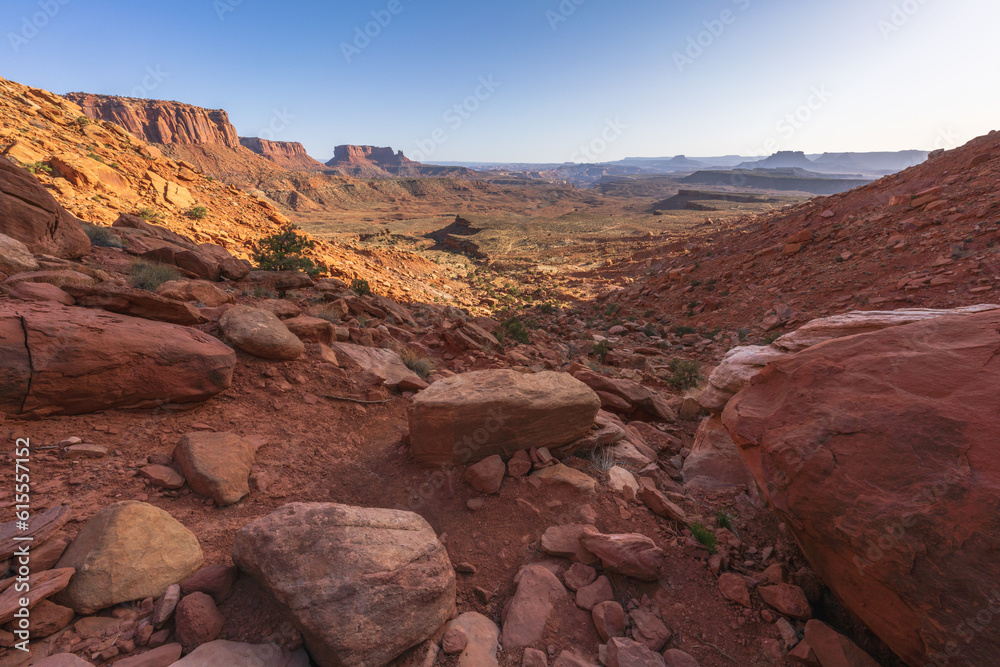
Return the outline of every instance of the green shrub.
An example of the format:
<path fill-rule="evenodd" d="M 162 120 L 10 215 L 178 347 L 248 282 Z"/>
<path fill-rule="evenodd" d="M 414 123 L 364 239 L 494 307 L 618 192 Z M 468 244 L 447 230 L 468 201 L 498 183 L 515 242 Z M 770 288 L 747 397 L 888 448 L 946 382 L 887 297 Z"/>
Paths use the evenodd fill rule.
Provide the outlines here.
<path fill-rule="evenodd" d="M 600 357 L 603 362 L 606 357 L 611 350 L 609 343 L 605 340 L 601 340 L 595 344 L 592 351 L 594 355 Z"/>
<path fill-rule="evenodd" d="M 139 289 L 154 291 L 163 283 L 180 279 L 180 273 L 173 267 L 161 264 L 139 260 L 131 265 L 129 281 L 131 285 Z"/>
<path fill-rule="evenodd" d="M 608 303 L 605 307 L 604 312 L 606 317 L 610 317 L 617 313 L 619 309 L 619 305 L 616 303 Z"/>
<path fill-rule="evenodd" d="M 208 213 L 208 209 L 203 206 L 195 206 L 190 209 L 186 212 L 186 216 L 192 219 L 201 220 L 207 217 Z"/>
<path fill-rule="evenodd" d="M 780 331 L 776 331 L 769 335 L 764 338 L 764 345 L 770 345 L 783 335 Z"/>
<path fill-rule="evenodd" d="M 733 528 L 733 517 L 726 510 L 722 509 L 717 512 L 716 519 L 716 523 L 718 527 L 730 530 Z"/>
<path fill-rule="evenodd" d="M 372 292 L 370 285 L 366 279 L 356 278 L 351 281 L 350 287 L 351 291 L 355 292 L 358 296 L 370 296 Z"/>
<path fill-rule="evenodd" d="M 277 292 L 265 286 L 256 286 L 253 291 L 252 295 L 257 298 L 270 299 L 274 299 L 278 297 Z"/>
<path fill-rule="evenodd" d="M 142 208 L 137 213 L 138 217 L 149 222 L 156 223 L 160 222 L 163 218 L 163 214 L 154 209 L 148 208 Z"/>
<path fill-rule="evenodd" d="M 697 333 L 697 329 L 687 326 L 674 326 L 674 333 L 679 336 L 682 336 L 690 334 Z"/>
<path fill-rule="evenodd" d="M 716 536 L 713 531 L 699 522 L 694 522 L 688 526 L 696 540 L 706 547 L 710 554 L 714 554 L 716 550 L 717 540 Z"/>
<path fill-rule="evenodd" d="M 99 162 L 104 163 L 105 163 L 105 159 L 101 156 L 95 153 L 92 152 L 88 154 L 88 157 Z"/>
<path fill-rule="evenodd" d="M 531 344 L 530 335 L 522 322 L 517 317 L 511 317 L 503 322 L 500 329 L 497 334 L 497 338 L 501 342 L 507 339 L 524 344 Z"/>
<path fill-rule="evenodd" d="M 29 164 L 25 167 L 30 173 L 35 174 L 42 172 L 47 174 L 51 174 L 53 170 L 50 166 L 41 161 Z"/>
<path fill-rule="evenodd" d="M 84 230 L 91 242 L 92 246 L 112 248 L 124 248 L 125 244 L 122 239 L 115 235 L 109 228 L 93 225 L 85 225 Z"/>
<path fill-rule="evenodd" d="M 75 120 L 76 124 L 81 128 L 85 127 L 91 124 L 91 119 L 84 115 L 80 115 Z"/>
<path fill-rule="evenodd" d="M 303 235 L 296 233 L 298 228 L 291 224 L 287 224 L 281 232 L 261 239 L 254 244 L 252 255 L 254 260 L 262 270 L 275 271 L 300 270 L 315 278 L 321 271 L 310 258 L 303 256 L 303 252 L 315 246 L 315 241 Z"/>
<path fill-rule="evenodd" d="M 551 303 L 544 303 L 539 306 L 539 310 L 544 314 L 549 315 L 555 313 L 556 307 Z"/>
<path fill-rule="evenodd" d="M 684 360 L 676 358 L 670 361 L 669 368 L 671 375 L 666 381 L 673 387 L 678 390 L 685 390 L 695 387 L 701 383 L 704 379 L 701 373 L 700 364 L 694 360 Z"/>

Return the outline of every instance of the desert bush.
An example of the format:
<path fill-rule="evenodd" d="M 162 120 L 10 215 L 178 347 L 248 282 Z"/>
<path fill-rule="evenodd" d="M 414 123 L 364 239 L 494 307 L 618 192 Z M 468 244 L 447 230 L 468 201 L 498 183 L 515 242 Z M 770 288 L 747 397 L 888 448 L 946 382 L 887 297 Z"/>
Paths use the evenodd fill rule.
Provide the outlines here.
<path fill-rule="evenodd" d="M 713 531 L 699 522 L 693 522 L 689 527 L 695 539 L 707 548 L 710 554 L 714 554 L 716 550 L 717 538 Z"/>
<path fill-rule="evenodd" d="M 595 344 L 592 351 L 594 355 L 600 357 L 604 361 L 606 357 L 611 350 L 609 343 L 605 340 L 601 340 Z"/>
<path fill-rule="evenodd" d="M 670 361 L 669 368 L 671 375 L 666 381 L 674 388 L 680 390 L 685 390 L 695 387 L 701 383 L 704 379 L 701 373 L 700 363 L 694 360 L 684 360 L 676 358 Z"/>
<path fill-rule="evenodd" d="M 617 464 L 612 447 L 598 447 L 590 451 L 590 460 L 593 466 L 600 472 L 605 473 Z"/>
<path fill-rule="evenodd" d="M 300 270 L 313 277 L 317 276 L 321 271 L 312 260 L 302 255 L 304 251 L 314 248 L 315 241 L 298 233 L 298 228 L 291 224 L 287 224 L 280 232 L 261 239 L 254 244 L 252 255 L 259 268 L 263 270 L 274 271 Z"/>
<path fill-rule="evenodd" d="M 142 208 L 137 213 L 138 217 L 148 222 L 157 223 L 163 219 L 162 213 L 151 208 Z"/>
<path fill-rule="evenodd" d="M 351 281 L 350 287 L 351 291 L 355 292 L 358 296 L 370 296 L 372 292 L 370 285 L 366 279 L 356 278 Z"/>
<path fill-rule="evenodd" d="M 208 209 L 203 206 L 195 206 L 190 209 L 186 212 L 186 216 L 192 219 L 201 220 L 207 217 L 208 213 Z"/>
<path fill-rule="evenodd" d="M 733 518 L 726 509 L 722 509 L 717 512 L 716 520 L 717 527 L 731 530 L 733 529 Z"/>
<path fill-rule="evenodd" d="M 161 285 L 166 282 L 177 280 L 181 277 L 179 272 L 173 267 L 161 264 L 139 260 L 132 264 L 129 277 L 130 284 L 134 287 L 149 291 L 154 291 Z"/>
<path fill-rule="evenodd" d="M 30 173 L 35 174 L 42 172 L 47 174 L 51 174 L 53 170 L 50 166 L 41 161 L 29 164 L 28 163 L 25 167 Z"/>
<path fill-rule="evenodd" d="M 425 379 L 431 375 L 435 368 L 434 362 L 430 359 L 422 356 L 417 352 L 408 348 L 400 351 L 400 356 L 407 367 L 422 378 Z"/>
<path fill-rule="evenodd" d="M 331 304 L 325 304 L 314 311 L 314 316 L 318 318 L 323 319 L 333 324 L 338 325 L 342 323 L 342 312 Z"/>
<path fill-rule="evenodd" d="M 498 341 L 502 342 L 507 339 L 524 344 L 531 344 L 530 335 L 522 322 L 517 317 L 511 317 L 501 323 L 501 326 L 496 335 Z"/>
<path fill-rule="evenodd" d="M 125 244 L 122 239 L 117 236 L 106 227 L 91 225 L 85 225 L 84 230 L 90 240 L 92 245 L 99 247 L 116 248 L 124 248 Z"/>

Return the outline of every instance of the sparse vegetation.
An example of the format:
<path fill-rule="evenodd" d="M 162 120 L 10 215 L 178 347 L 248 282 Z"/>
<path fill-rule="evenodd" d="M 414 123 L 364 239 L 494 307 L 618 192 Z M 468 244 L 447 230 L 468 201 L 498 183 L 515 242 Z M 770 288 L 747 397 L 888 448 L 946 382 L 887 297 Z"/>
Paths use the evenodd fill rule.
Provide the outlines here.
<path fill-rule="evenodd" d="M 84 230 L 90 240 L 92 245 L 99 247 L 116 248 L 124 248 L 125 244 L 122 239 L 115 235 L 109 228 L 93 225 L 85 225 Z"/>
<path fill-rule="evenodd" d="M 605 316 L 610 317 L 616 314 L 619 309 L 619 305 L 616 303 L 608 303 L 605 307 L 604 312 Z"/>
<path fill-rule="evenodd" d="M 88 158 L 95 160 L 102 163 L 102 164 L 105 163 L 105 159 L 101 156 L 95 153 L 91 152 L 92 153 L 88 153 Z"/>
<path fill-rule="evenodd" d="M 164 283 L 180 279 L 180 273 L 173 267 L 161 264 L 139 260 L 131 265 L 129 280 L 131 285 L 139 289 L 154 291 Z"/>
<path fill-rule="evenodd" d="M 422 356 L 417 352 L 408 348 L 400 352 L 400 356 L 407 367 L 422 378 L 425 379 L 430 376 L 435 367 L 434 363 L 431 359 Z"/>
<path fill-rule="evenodd" d="M 366 279 L 356 278 L 351 282 L 350 287 L 351 291 L 355 292 L 359 296 L 370 296 L 372 292 L 370 285 Z"/>
<path fill-rule="evenodd" d="M 724 509 L 717 511 L 716 520 L 717 527 L 731 530 L 733 529 L 733 517 Z"/>
<path fill-rule="evenodd" d="M 522 322 L 517 317 L 511 317 L 502 322 L 501 326 L 496 335 L 498 341 L 502 342 L 507 339 L 524 344 L 531 344 L 530 335 Z"/>
<path fill-rule="evenodd" d="M 342 312 L 331 304 L 325 304 L 314 311 L 314 316 L 318 318 L 323 319 L 335 325 L 341 324 L 342 320 Z"/>
<path fill-rule="evenodd" d="M 91 124 L 92 122 L 90 118 L 84 115 L 76 117 L 75 121 L 77 125 L 81 129 Z"/>
<path fill-rule="evenodd" d="M 597 470 L 603 473 L 606 473 L 617 464 L 612 448 L 608 447 L 599 447 L 592 450 L 590 454 L 590 461 Z"/>
<path fill-rule="evenodd" d="M 207 207 L 201 206 L 195 206 L 188 210 L 185 215 L 190 218 L 197 220 L 201 220 L 207 217 L 208 213 Z"/>
<path fill-rule="evenodd" d="M 738 332 L 738 335 L 740 342 L 745 342 L 749 334 L 749 330 L 745 328 L 741 328 Z"/>
<path fill-rule="evenodd" d="M 770 334 L 764 338 L 764 345 L 770 345 L 783 335 L 779 330 Z"/>
<path fill-rule="evenodd" d="M 270 299 L 278 298 L 278 294 L 276 292 L 265 286 L 258 286 L 253 289 L 252 295 L 257 298 Z"/>
<path fill-rule="evenodd" d="M 707 548 L 710 554 L 716 553 L 717 538 L 713 531 L 699 522 L 693 522 L 688 526 L 697 541 Z"/>
<path fill-rule="evenodd" d="M 302 255 L 305 251 L 314 248 L 315 241 L 298 233 L 298 228 L 291 224 L 287 224 L 280 232 L 261 239 L 255 243 L 252 256 L 260 269 L 270 271 L 300 270 L 313 277 L 317 276 L 321 271 L 312 260 Z"/>
<path fill-rule="evenodd" d="M 607 354 L 612 350 L 609 344 L 605 339 L 596 343 L 593 348 L 593 354 L 601 358 L 602 362 L 605 361 Z"/>
<path fill-rule="evenodd" d="M 687 326 L 682 325 L 674 327 L 674 333 L 679 336 L 697 333 L 697 329 Z"/>
<path fill-rule="evenodd" d="M 671 375 L 666 381 L 677 390 L 685 390 L 698 386 L 703 380 L 700 364 L 694 360 L 684 360 L 675 358 L 670 361 L 669 368 Z"/>
<path fill-rule="evenodd" d="M 24 167 L 31 173 L 36 174 L 40 172 L 47 174 L 51 174 L 53 170 L 51 167 L 43 162 L 39 161 L 34 163 L 28 164 Z"/>
<path fill-rule="evenodd" d="M 160 212 L 150 208 L 143 208 L 138 211 L 137 215 L 142 219 L 155 224 L 161 222 L 164 216 Z"/>

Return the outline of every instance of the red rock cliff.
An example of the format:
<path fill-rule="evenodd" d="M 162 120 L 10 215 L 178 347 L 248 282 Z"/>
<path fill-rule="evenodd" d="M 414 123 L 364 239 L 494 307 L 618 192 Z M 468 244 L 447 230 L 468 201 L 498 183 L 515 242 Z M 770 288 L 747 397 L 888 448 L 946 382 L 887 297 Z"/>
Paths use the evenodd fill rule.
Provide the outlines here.
<path fill-rule="evenodd" d="M 298 142 L 271 141 L 255 137 L 240 137 L 239 141 L 246 148 L 268 159 L 285 168 L 292 170 L 307 170 L 322 169 L 324 165 L 307 154 L 303 145 Z"/>
<path fill-rule="evenodd" d="M 65 97 L 80 106 L 88 117 L 117 123 L 136 136 L 148 142 L 163 144 L 213 144 L 236 148 L 241 146 L 236 130 L 224 110 L 211 110 L 177 102 L 106 96 L 81 93 L 69 93 Z"/>

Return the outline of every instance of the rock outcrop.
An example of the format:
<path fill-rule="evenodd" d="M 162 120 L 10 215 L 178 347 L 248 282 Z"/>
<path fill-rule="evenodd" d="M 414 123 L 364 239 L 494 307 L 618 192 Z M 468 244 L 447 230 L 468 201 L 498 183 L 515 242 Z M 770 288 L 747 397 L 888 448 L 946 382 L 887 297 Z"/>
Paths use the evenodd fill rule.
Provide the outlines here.
<path fill-rule="evenodd" d="M 324 164 L 309 156 L 301 143 L 297 142 L 272 141 L 255 137 L 239 137 L 240 144 L 244 147 L 286 169 L 304 171 L 320 170 L 324 168 Z"/>
<path fill-rule="evenodd" d="M 54 303 L 15 300 L 0 305 L 0 411 L 28 417 L 81 414 L 114 408 L 147 407 L 203 401 L 230 387 L 236 359 L 234 351 L 213 337 L 191 328 L 108 313 L 104 311 L 62 306 Z"/>
<path fill-rule="evenodd" d="M 387 664 L 405 651 L 431 637 L 454 615 L 456 586 L 454 570 L 446 550 L 426 521 L 415 514 L 395 510 L 355 508 L 336 504 L 300 503 L 287 505 L 239 530 L 233 546 L 233 561 L 256 580 L 293 614 L 311 655 L 321 667 L 352 665 L 371 667 Z"/>
<path fill-rule="evenodd" d="M 44 253 L 64 258 L 80 258 L 90 251 L 91 245 L 78 219 L 63 208 L 32 174 L 4 159 L 0 159 L 0 233 L 21 242 L 34 254 Z"/>
<path fill-rule="evenodd" d="M 122 126 L 135 136 L 147 142 L 162 144 L 217 144 L 232 148 L 240 147 L 239 137 L 225 110 L 210 110 L 178 102 L 76 93 L 69 93 L 65 97 L 80 106 L 86 115 L 92 118 L 112 122 Z"/>
<path fill-rule="evenodd" d="M 426 465 L 444 465 L 473 463 L 497 454 L 508 457 L 520 450 L 544 447 L 557 448 L 583 437 L 593 425 L 600 406 L 600 398 L 584 384 L 565 373 L 548 372 L 525 374 L 507 370 L 468 372 L 437 382 L 416 396 L 410 418 L 410 438 L 412 453 L 417 460 Z"/>
<path fill-rule="evenodd" d="M 1000 310 L 976 314 L 947 316 L 826 342 L 770 364 L 726 408 L 723 418 L 773 510 L 788 524 L 816 572 L 844 602 L 909 665 L 924 665 L 944 655 L 964 664 L 988 664 L 1000 650 L 997 633 L 975 633 L 975 641 L 958 641 L 974 633 L 968 623 L 983 611 L 1000 607 L 998 548 L 1000 518 L 994 509 L 1000 501 L 1000 467 L 995 440 L 1000 403 Z"/>

